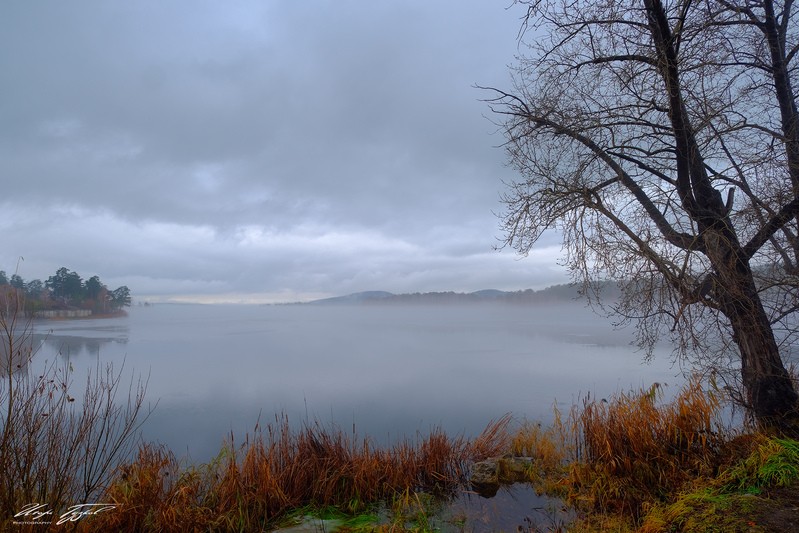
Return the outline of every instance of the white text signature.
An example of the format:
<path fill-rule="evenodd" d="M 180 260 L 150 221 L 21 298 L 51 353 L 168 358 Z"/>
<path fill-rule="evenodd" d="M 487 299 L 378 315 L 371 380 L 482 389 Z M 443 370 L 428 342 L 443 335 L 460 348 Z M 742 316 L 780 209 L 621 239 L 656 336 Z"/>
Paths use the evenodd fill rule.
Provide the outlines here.
<path fill-rule="evenodd" d="M 56 524 L 62 524 L 68 522 L 75 522 L 85 517 L 95 515 L 101 512 L 111 510 L 117 507 L 117 504 L 99 503 L 86 503 L 73 505 L 67 508 L 65 512 L 59 515 Z M 37 521 L 47 517 L 52 518 L 54 515 L 53 510 L 49 508 L 47 504 L 32 503 L 24 506 L 18 513 L 14 515 L 14 518 L 23 518 L 29 521 Z"/>

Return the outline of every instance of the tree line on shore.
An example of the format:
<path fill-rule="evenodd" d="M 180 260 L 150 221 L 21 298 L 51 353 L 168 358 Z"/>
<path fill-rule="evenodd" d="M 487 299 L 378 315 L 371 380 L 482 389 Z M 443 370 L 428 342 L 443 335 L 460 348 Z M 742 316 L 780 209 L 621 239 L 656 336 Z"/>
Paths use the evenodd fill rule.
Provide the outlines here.
<path fill-rule="evenodd" d="M 84 281 L 78 273 L 70 270 L 62 266 L 51 276 L 44 281 L 37 279 L 26 281 L 16 273 L 9 277 L 5 271 L 0 270 L 0 293 L 5 299 L 10 294 L 24 297 L 26 313 L 32 314 L 39 311 L 50 310 L 82 309 L 89 310 L 94 314 L 111 313 L 117 312 L 131 304 L 130 289 L 124 285 L 111 290 L 95 275 Z"/>

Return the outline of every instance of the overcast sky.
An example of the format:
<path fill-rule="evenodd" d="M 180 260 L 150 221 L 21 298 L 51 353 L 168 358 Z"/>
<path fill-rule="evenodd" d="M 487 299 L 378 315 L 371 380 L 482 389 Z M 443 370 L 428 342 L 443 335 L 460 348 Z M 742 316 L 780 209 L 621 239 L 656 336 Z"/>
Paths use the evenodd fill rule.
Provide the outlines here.
<path fill-rule="evenodd" d="M 111 288 L 128 284 L 135 299 L 209 301 L 290 301 L 369 290 L 398 292 L 536 288 L 567 280 L 558 263 L 560 244 L 552 237 L 525 259 L 493 249 L 501 235 L 496 215 L 504 182 L 513 179 L 481 92 L 475 84 L 510 87 L 509 67 L 519 52 L 516 40 L 523 9 L 507 0 L 322 1 L 73 1 L 4 2 L 0 8 L 0 171 L 2 176 L 0 269 L 27 279 L 45 279 L 63 265 L 87 278 L 96 273 Z"/>

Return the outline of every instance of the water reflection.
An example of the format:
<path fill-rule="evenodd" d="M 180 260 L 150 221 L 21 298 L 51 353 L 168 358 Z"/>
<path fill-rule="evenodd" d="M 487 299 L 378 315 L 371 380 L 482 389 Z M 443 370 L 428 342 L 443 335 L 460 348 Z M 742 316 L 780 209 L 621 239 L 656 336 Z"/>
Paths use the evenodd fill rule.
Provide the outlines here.
<path fill-rule="evenodd" d="M 32 341 L 35 348 L 50 357 L 57 354 L 62 360 L 85 357 L 96 358 L 109 347 L 113 358 L 129 343 L 130 325 L 125 316 L 108 319 L 45 320 L 38 320 L 33 323 Z"/>
<path fill-rule="evenodd" d="M 103 350 L 109 345 L 119 344 L 126 345 L 129 339 L 123 338 L 108 337 L 104 338 L 96 337 L 79 337 L 67 335 L 44 334 L 38 333 L 32 336 L 33 345 L 49 353 L 57 354 L 63 359 L 68 359 L 76 357 L 92 356 L 98 357 Z"/>
<path fill-rule="evenodd" d="M 437 518 L 446 523 L 456 524 L 463 523 L 471 533 L 490 533 L 498 531 L 559 531 L 576 517 L 574 511 L 564 506 L 561 500 L 543 495 L 538 495 L 530 484 L 516 484 L 508 486 L 503 486 L 493 498 L 485 498 L 465 490 L 452 501 L 447 503 L 446 507 Z"/>

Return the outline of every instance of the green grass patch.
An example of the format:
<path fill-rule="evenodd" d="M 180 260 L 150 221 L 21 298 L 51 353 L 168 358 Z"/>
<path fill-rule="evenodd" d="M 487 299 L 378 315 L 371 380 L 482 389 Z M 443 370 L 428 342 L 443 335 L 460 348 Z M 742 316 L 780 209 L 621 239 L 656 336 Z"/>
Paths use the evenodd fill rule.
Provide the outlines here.
<path fill-rule="evenodd" d="M 728 492 L 741 492 L 751 494 L 758 494 L 765 488 L 775 486 L 785 487 L 799 479 L 799 442 L 791 439 L 771 438 L 759 436 L 754 451 L 746 458 L 724 472 L 719 476 L 723 483 L 723 489 Z"/>
<path fill-rule="evenodd" d="M 692 491 L 680 494 L 673 502 L 666 504 L 658 504 L 649 509 L 645 515 L 640 529 L 641 533 L 672 531 L 704 533 L 749 532 L 753 531 L 750 517 L 756 505 L 756 499 L 750 495 L 721 493 L 709 485 Z"/>

